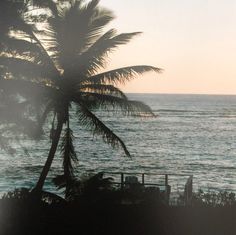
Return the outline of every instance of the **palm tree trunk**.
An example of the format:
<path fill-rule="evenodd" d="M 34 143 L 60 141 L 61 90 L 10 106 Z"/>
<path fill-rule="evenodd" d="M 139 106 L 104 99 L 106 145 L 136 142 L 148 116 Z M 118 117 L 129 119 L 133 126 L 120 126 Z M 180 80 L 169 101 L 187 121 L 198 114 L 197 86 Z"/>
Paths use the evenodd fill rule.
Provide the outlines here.
<path fill-rule="evenodd" d="M 55 155 L 60 138 L 63 125 L 63 123 L 62 119 L 59 118 L 57 125 L 57 127 L 54 134 L 52 141 L 51 147 L 49 152 L 48 157 L 42 171 L 38 181 L 35 187 L 32 191 L 35 193 L 39 193 L 42 191 L 44 183 L 49 171 L 53 160 Z"/>

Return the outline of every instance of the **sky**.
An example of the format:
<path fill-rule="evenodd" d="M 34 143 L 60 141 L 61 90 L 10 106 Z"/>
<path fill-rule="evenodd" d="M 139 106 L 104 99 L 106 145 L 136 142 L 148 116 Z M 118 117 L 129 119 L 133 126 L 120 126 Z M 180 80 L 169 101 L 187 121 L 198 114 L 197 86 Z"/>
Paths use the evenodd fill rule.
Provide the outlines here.
<path fill-rule="evenodd" d="M 142 31 L 142 35 L 135 38 L 128 44 L 119 48 L 116 52 L 110 55 L 110 60 L 109 69 L 132 65 L 150 65 L 162 68 L 164 71 L 160 74 L 150 73 L 139 77 L 121 87 L 123 91 L 127 92 L 144 93 L 176 93 L 199 94 L 236 94 L 236 0 L 125 0 L 101 0 L 100 5 L 110 9 L 114 11 L 116 18 L 109 26 L 109 28 L 116 28 L 119 33 Z"/>

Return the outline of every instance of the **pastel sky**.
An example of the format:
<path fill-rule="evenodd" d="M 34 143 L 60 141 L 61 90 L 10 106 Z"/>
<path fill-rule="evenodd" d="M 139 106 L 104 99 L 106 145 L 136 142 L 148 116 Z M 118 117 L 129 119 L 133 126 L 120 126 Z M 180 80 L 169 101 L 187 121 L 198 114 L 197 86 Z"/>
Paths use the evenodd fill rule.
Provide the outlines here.
<path fill-rule="evenodd" d="M 123 66 L 143 64 L 151 65 L 163 68 L 164 72 L 160 74 L 151 73 L 136 79 L 121 88 L 126 92 L 153 93 L 184 93 L 207 94 L 236 94 L 236 0 L 123 0 L 101 0 L 100 5 L 113 10 L 117 18 L 109 25 L 109 28 L 115 27 L 121 33 L 126 32 L 143 31 L 142 35 L 135 38 L 127 45 L 122 47 L 109 58 L 111 58 L 109 68 L 114 68 Z"/>

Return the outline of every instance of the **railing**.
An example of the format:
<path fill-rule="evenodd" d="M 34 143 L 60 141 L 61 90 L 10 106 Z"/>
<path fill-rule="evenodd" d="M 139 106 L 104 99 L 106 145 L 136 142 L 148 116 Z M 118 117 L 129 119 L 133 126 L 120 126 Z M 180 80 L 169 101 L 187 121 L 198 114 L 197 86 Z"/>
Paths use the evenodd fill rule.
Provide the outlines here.
<path fill-rule="evenodd" d="M 193 180 L 193 176 L 188 174 L 170 174 L 156 173 L 158 174 L 150 173 L 138 173 L 132 172 L 134 173 L 128 172 L 104 172 L 105 175 L 119 175 L 120 182 L 114 181 L 113 184 L 119 185 L 122 191 L 124 189 L 126 185 L 130 185 L 133 183 L 125 181 L 127 180 L 126 176 L 139 176 L 139 180 L 141 177 L 141 182 L 139 181 L 136 182 L 140 184 L 145 188 L 146 187 L 158 187 L 160 190 L 164 188 L 163 192 L 164 192 L 166 200 L 169 203 L 171 188 L 169 184 L 169 177 L 171 176 L 184 177 L 188 177 L 187 182 L 184 184 L 183 189 L 184 189 L 183 193 L 184 201 L 184 205 L 190 205 L 191 203 L 192 198 Z M 161 176 L 165 179 L 163 184 L 157 183 L 146 183 L 145 180 L 147 176 Z"/>
<path fill-rule="evenodd" d="M 164 176 L 164 185 L 168 185 L 168 182 L 169 176 L 176 176 L 193 177 L 192 175 L 186 174 L 172 174 L 156 173 L 158 174 L 150 173 L 140 173 L 132 172 L 134 173 L 128 172 L 104 172 L 104 174 L 113 175 L 120 175 L 120 182 L 113 182 L 122 186 L 124 186 L 125 180 L 124 182 L 125 177 L 123 176 L 128 175 L 126 176 L 131 175 L 137 176 L 137 175 L 141 176 L 141 184 L 145 186 L 146 185 L 159 185 L 161 184 L 153 183 L 145 183 L 145 176 Z"/>

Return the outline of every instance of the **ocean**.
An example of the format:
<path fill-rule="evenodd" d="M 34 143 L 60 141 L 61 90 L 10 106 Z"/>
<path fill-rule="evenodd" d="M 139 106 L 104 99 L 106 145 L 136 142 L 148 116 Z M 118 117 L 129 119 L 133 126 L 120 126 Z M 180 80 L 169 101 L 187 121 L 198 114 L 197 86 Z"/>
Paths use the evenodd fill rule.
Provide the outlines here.
<path fill-rule="evenodd" d="M 220 95 L 186 95 L 164 94 L 128 94 L 129 99 L 142 101 L 151 107 L 157 117 L 147 118 L 123 116 L 119 113 L 100 111 L 96 113 L 126 144 L 132 156 L 131 158 L 125 157 L 122 149 L 114 149 L 103 142 L 102 138 L 93 134 L 79 125 L 77 121 L 75 112 L 72 112 L 71 121 L 75 139 L 75 146 L 79 160 L 76 167 L 77 176 L 103 171 L 114 172 L 124 172 L 162 174 L 182 174 L 193 175 L 193 182 L 194 190 L 226 190 L 236 192 L 236 96 Z M 50 145 L 48 134 L 39 141 L 34 141 L 20 137 L 17 143 L 13 137 L 11 144 L 16 150 L 16 154 L 10 155 L 1 150 L 0 155 L 0 194 L 21 187 L 33 187 L 39 175 L 46 158 Z M 44 189 L 55 192 L 57 191 L 51 181 L 54 176 L 61 173 L 62 165 L 62 160 L 59 152 L 54 161 Z M 173 191 L 182 190 L 187 177 L 173 176 L 168 177 Z M 159 176 L 152 175 L 148 177 L 149 182 L 160 182 Z"/>

